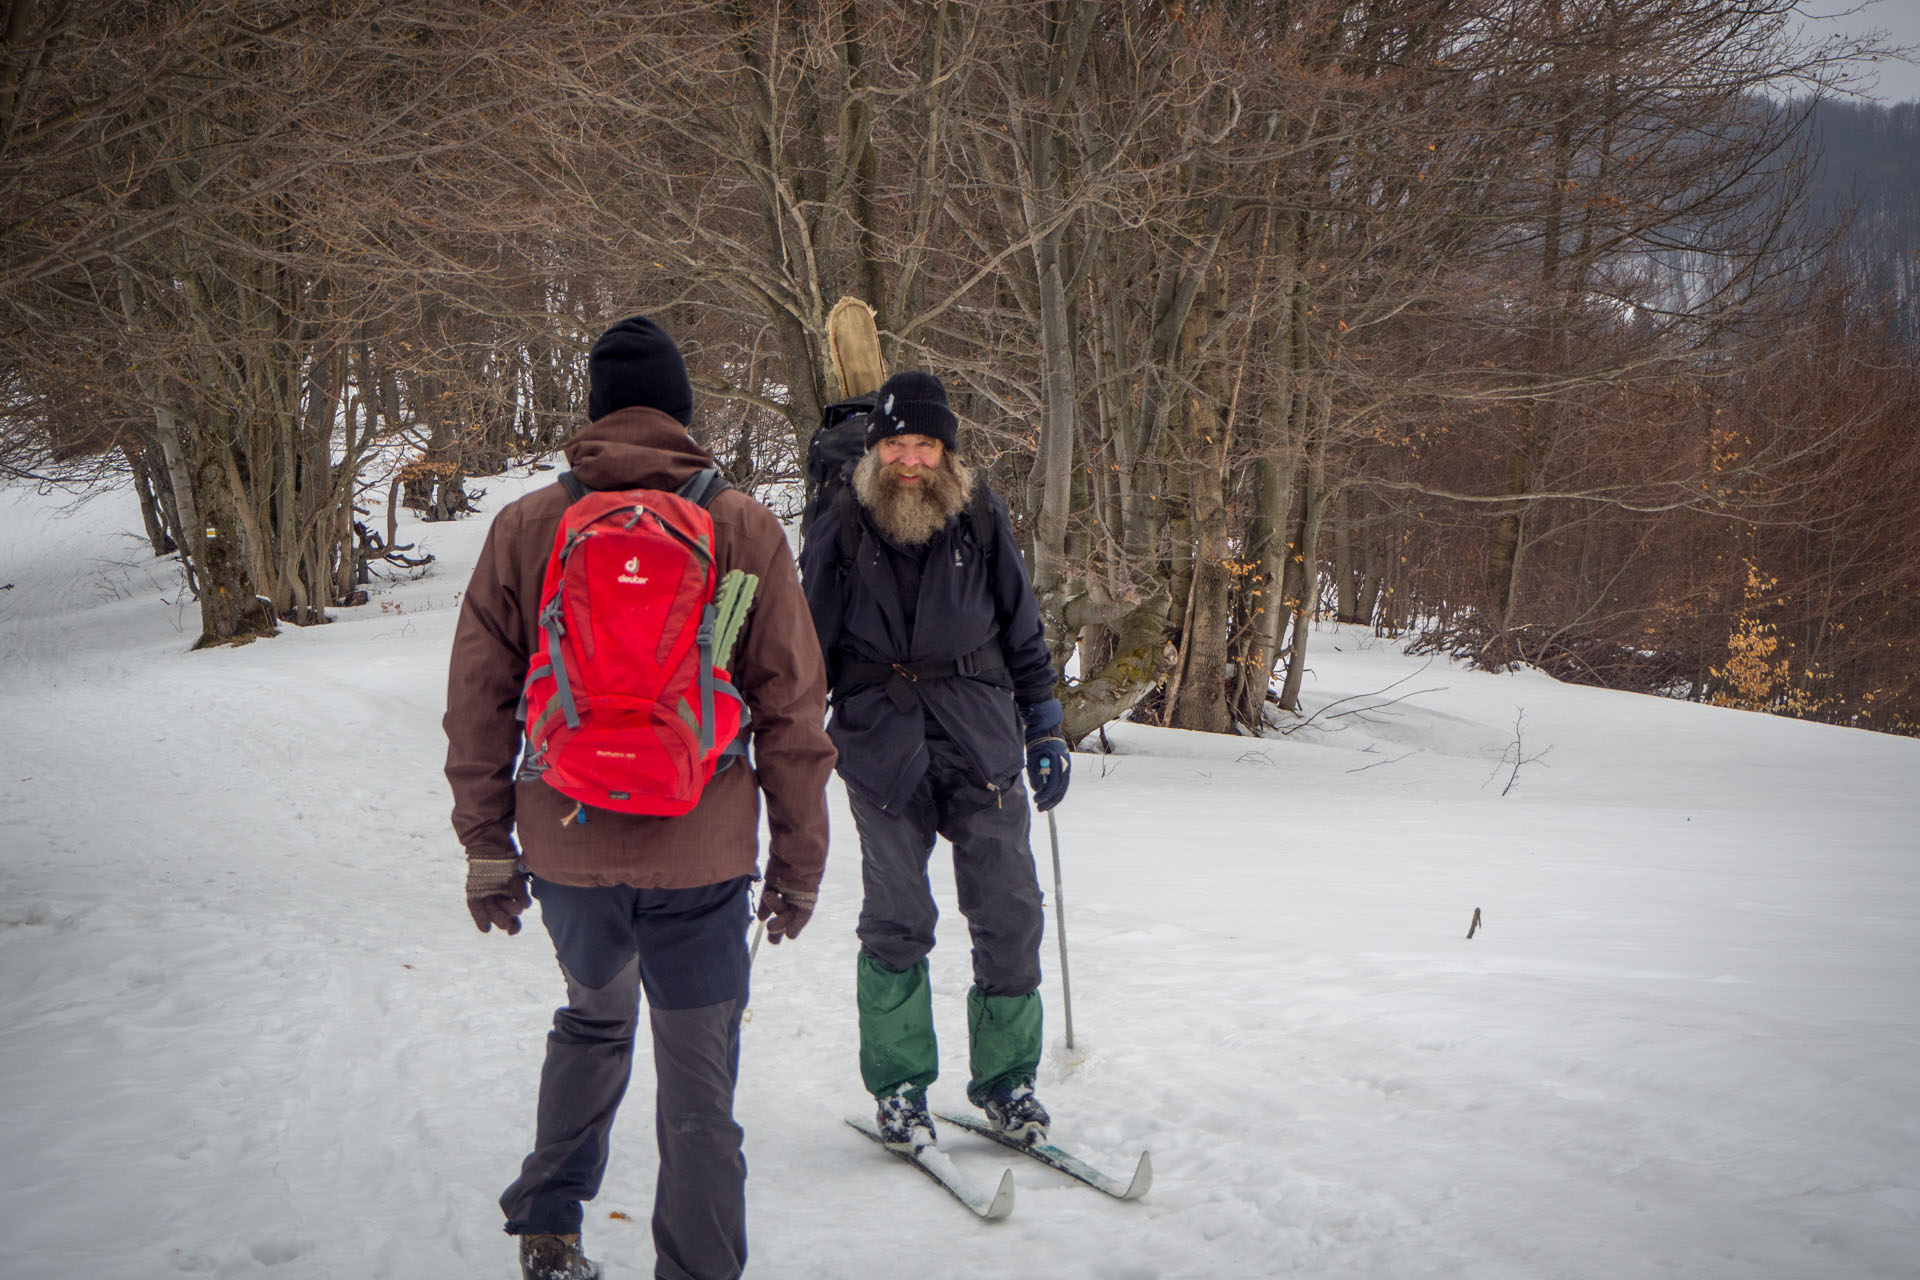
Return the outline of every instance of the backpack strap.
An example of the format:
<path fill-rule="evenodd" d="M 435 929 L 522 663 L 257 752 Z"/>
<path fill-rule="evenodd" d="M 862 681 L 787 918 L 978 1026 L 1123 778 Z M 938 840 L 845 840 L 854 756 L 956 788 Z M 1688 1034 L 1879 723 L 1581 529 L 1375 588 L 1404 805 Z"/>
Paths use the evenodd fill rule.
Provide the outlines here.
<path fill-rule="evenodd" d="M 555 704 L 562 710 L 569 728 L 579 728 L 580 719 L 565 665 L 558 657 L 562 650 L 562 638 L 565 632 L 561 611 L 561 597 L 557 591 L 555 597 L 538 614 L 538 624 L 548 639 L 550 653 L 556 656 L 549 669 L 556 682 Z"/>
<path fill-rule="evenodd" d="M 695 503 L 703 508 L 708 508 L 718 494 L 732 487 L 723 472 L 717 466 L 698 471 L 676 490 L 677 495 Z"/>
<path fill-rule="evenodd" d="M 676 490 L 676 494 L 706 509 L 720 492 L 732 487 L 723 472 L 717 466 L 699 470 Z M 592 490 L 571 470 L 561 473 L 557 480 L 567 491 L 574 502 L 580 501 Z"/>
<path fill-rule="evenodd" d="M 850 482 L 839 487 L 834 498 L 841 575 L 843 579 L 851 574 L 857 557 L 859 540 L 858 517 L 858 500 Z"/>
<path fill-rule="evenodd" d="M 715 768 L 716 776 L 737 761 L 748 757 L 751 717 L 745 699 L 731 683 L 716 680 L 714 673 L 718 619 L 718 604 L 711 603 L 705 608 L 697 635 L 699 654 L 701 717 L 700 741 L 703 751 L 710 747 L 715 696 L 724 693 L 740 705 L 740 729 L 724 748 Z M 677 495 L 707 509 L 720 493 L 732 487 L 724 473 L 716 466 L 698 471 L 676 490 Z"/>
<path fill-rule="evenodd" d="M 990 574 L 996 557 L 997 539 L 990 499 L 990 491 L 984 481 L 976 479 L 972 496 L 964 513 L 976 544 L 981 550 Z"/>

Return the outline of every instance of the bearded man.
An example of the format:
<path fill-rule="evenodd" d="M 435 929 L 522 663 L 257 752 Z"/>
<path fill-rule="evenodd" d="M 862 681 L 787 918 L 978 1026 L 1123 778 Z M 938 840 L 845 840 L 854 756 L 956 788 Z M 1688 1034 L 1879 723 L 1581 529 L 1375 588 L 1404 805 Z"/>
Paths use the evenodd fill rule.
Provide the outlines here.
<path fill-rule="evenodd" d="M 1067 790 L 1070 763 L 1042 621 L 1005 506 L 958 457 L 958 422 L 940 380 L 923 371 L 897 373 L 880 388 L 852 484 L 818 514 L 801 555 L 803 584 L 830 675 L 832 710 L 829 726 L 862 848 L 863 889 L 856 982 L 861 1068 L 884 1142 L 907 1150 L 936 1141 L 925 1093 L 938 1074 L 928 961 L 937 913 L 926 870 L 938 836 L 951 843 L 958 900 L 970 930 L 973 983 L 966 1000 L 971 1074 L 966 1094 L 996 1128 L 1027 1141 L 1044 1140 L 1050 1117 L 1032 1093 L 1042 1045 L 1039 954 L 1045 916 L 1032 854 L 1024 767 L 1042 812 L 1058 803 Z"/>

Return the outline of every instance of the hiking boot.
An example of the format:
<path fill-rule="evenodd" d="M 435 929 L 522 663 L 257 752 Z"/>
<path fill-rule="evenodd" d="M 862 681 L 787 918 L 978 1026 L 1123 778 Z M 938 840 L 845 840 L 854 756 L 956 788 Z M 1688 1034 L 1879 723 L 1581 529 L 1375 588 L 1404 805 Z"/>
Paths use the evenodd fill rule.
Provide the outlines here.
<path fill-rule="evenodd" d="M 988 1094 L 982 1104 L 991 1125 L 996 1131 L 1022 1143 L 1031 1144 L 1047 1141 L 1050 1115 L 1034 1096 L 1030 1085 L 1021 1085 L 1008 1089 L 998 1089 Z"/>
<path fill-rule="evenodd" d="M 520 1259 L 523 1280 L 600 1280 L 601 1274 L 599 1267 L 581 1252 L 578 1234 L 548 1235 L 525 1235 L 520 1238 Z"/>
<path fill-rule="evenodd" d="M 894 1094 L 877 1099 L 876 1126 L 884 1143 L 891 1148 L 913 1150 L 933 1145 L 936 1140 L 934 1125 L 926 1104 L 924 1092 L 915 1095 L 904 1084 Z"/>

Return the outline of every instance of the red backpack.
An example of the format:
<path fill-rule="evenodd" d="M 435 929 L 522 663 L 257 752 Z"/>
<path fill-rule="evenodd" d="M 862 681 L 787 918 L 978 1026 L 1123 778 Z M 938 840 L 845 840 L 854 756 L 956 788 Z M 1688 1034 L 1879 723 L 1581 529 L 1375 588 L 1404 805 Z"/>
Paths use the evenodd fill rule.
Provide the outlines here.
<path fill-rule="evenodd" d="M 527 744 L 521 776 L 537 776 L 579 804 L 566 821 L 586 821 L 585 806 L 645 815 L 676 816 L 692 811 L 712 774 L 745 752 L 746 709 L 726 672 L 715 665 L 716 581 L 713 522 L 706 506 L 728 484 L 718 471 L 708 468 L 675 492 L 653 489 L 590 491 L 569 471 L 560 478 L 574 499 L 561 519 L 544 577 L 539 618 L 541 641 L 530 663 L 521 704 Z"/>

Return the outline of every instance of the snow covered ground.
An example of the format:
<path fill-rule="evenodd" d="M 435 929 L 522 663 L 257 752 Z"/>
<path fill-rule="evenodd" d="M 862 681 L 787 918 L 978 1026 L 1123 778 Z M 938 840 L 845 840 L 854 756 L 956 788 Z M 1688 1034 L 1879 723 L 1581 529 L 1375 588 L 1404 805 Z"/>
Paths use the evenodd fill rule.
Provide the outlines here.
<path fill-rule="evenodd" d="M 1110 755 L 1081 754 L 1059 819 L 1076 1035 L 1067 1051 L 1053 938 L 1045 946 L 1051 1053 L 1038 1084 L 1062 1137 L 1121 1167 L 1150 1147 L 1158 1176 L 1146 1201 L 1117 1203 L 963 1134 L 948 1140 L 958 1165 L 982 1178 L 1013 1161 L 1019 1202 L 1010 1221 L 984 1225 L 840 1123 L 860 1108 L 852 998 L 859 855 L 837 782 L 835 844 L 818 919 L 799 943 L 759 952 L 738 1109 L 749 1144 L 752 1275 L 785 1277 L 1457 1277 L 1486 1280 L 1562 1277 L 1913 1277 L 1920 1248 L 1920 742 L 1430 664 L 1361 633 L 1326 629 L 1314 641 L 1309 725 L 1264 742 L 1116 728 Z M 170 565 L 146 555 L 127 494 L 83 505 L 13 487 L 0 496 L 0 899 L 0 1275 L 129 1280 L 184 1276 L 431 1280 L 514 1274 L 493 1201 L 525 1152 L 545 1022 L 562 993 L 543 931 L 481 937 L 467 919 L 440 768 L 444 658 L 482 522 L 402 528 L 440 561 L 336 622 L 242 647 L 190 654 L 198 620 Z M 650 1275 L 651 1077 L 643 1054 L 603 1196 L 588 1209 L 588 1244 L 613 1280 Z M 951 908 L 933 960 L 944 1069 L 935 1104 L 963 1105 L 965 933 Z M 540 478 L 490 481 L 487 510 Z"/>

